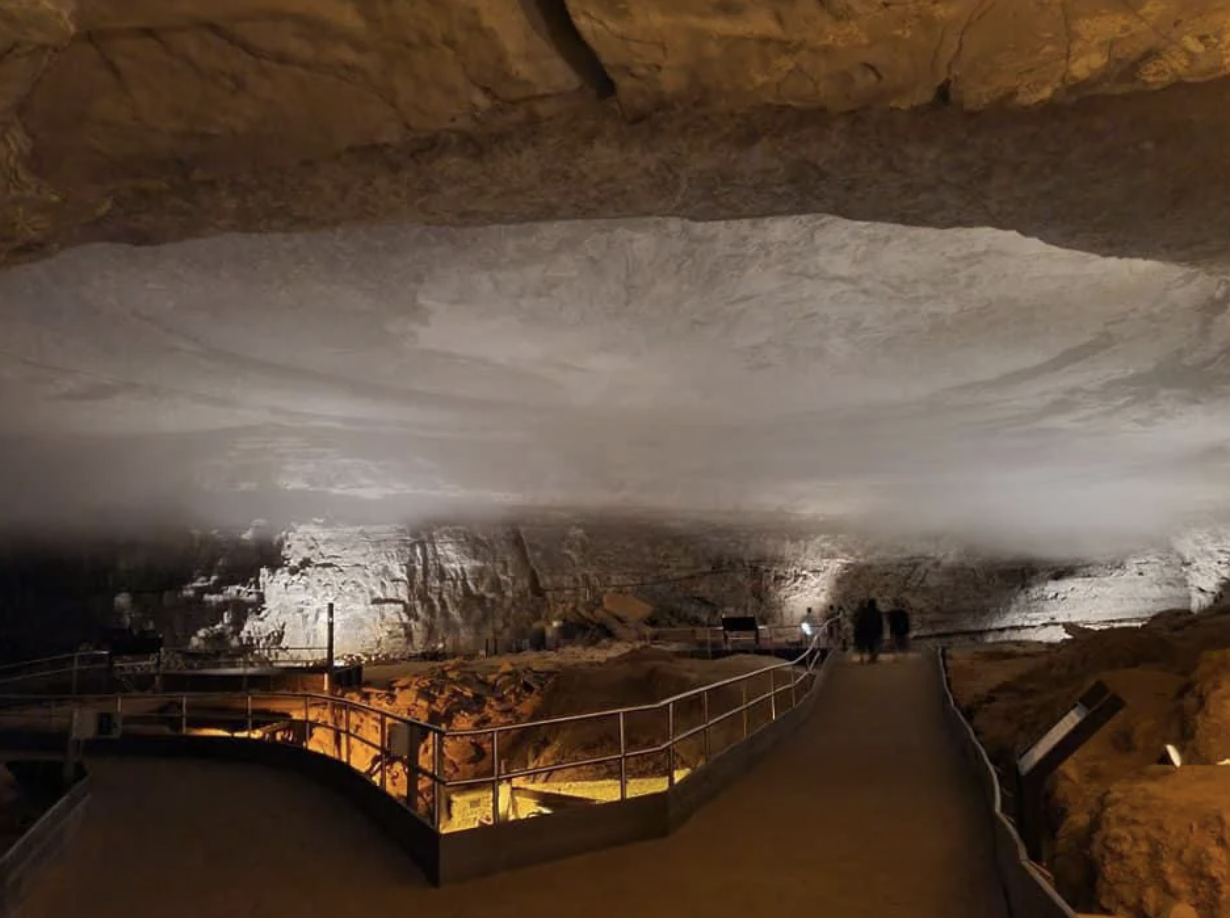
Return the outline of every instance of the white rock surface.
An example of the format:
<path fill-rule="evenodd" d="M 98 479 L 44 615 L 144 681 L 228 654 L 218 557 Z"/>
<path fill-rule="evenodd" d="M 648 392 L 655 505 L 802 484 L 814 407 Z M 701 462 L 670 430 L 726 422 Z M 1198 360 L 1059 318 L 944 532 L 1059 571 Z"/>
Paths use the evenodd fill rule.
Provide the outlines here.
<path fill-rule="evenodd" d="M 236 639 L 293 646 L 324 646 L 326 604 L 335 603 L 337 652 L 390 655 L 438 648 L 477 649 L 489 638 L 524 639 L 535 626 L 561 620 L 586 621 L 620 594 L 651 607 L 659 624 L 714 621 L 724 612 L 751 613 L 771 622 L 797 622 L 809 606 L 818 612 L 833 603 L 849 607 L 872 595 L 885 607 L 901 599 L 913 612 L 916 632 L 981 639 L 1063 639 L 1065 625 L 1100 627 L 1138 623 L 1158 611 L 1200 607 L 1201 585 L 1215 582 L 1222 557 L 1209 549 L 1210 562 L 1168 548 L 1122 560 L 1070 564 L 974 557 L 959 550 L 907 557 L 885 546 L 829 536 L 791 537 L 761 531 L 608 524 L 456 527 L 414 530 L 404 527 L 339 527 L 315 524 L 297 526 L 282 535 L 282 566 L 261 571 L 264 609 L 249 618 Z M 1184 543 L 1211 545 L 1216 533 L 1191 532 Z"/>

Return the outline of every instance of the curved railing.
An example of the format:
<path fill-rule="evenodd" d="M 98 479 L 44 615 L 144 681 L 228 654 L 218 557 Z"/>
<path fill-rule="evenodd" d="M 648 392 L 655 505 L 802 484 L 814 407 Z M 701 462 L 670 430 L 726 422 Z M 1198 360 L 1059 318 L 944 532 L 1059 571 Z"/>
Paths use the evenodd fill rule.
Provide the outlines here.
<path fill-rule="evenodd" d="M 342 761 L 394 797 L 436 832 L 452 832 L 553 811 L 552 806 L 608 802 L 668 790 L 798 705 L 814 684 L 827 629 L 822 629 L 798 657 L 674 695 L 661 701 L 595 712 L 468 729 L 448 729 L 343 696 L 292 692 L 201 692 L 39 696 L 18 694 L 0 696 L 0 724 L 8 729 L 124 735 L 215 736 L 290 744 Z M 534 740 L 572 730 L 585 754 L 579 758 L 534 764 Z M 459 749 L 485 763 L 482 773 L 451 766 Z"/>
<path fill-rule="evenodd" d="M 1013 824 L 1002 810 L 1003 799 L 998 773 L 972 727 L 961 711 L 952 693 L 945 650 L 939 647 L 937 654 L 945 713 L 955 737 L 977 775 L 986 795 L 993 819 L 997 864 L 1011 914 L 1016 918 L 1079 918 L 1048 881 L 1038 866 L 1029 858 L 1024 845 Z"/>

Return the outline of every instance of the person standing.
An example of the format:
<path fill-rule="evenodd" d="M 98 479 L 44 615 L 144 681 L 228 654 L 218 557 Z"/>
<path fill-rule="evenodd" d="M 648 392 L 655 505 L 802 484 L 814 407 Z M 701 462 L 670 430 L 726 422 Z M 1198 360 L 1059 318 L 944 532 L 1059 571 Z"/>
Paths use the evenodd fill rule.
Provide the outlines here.
<path fill-rule="evenodd" d="M 861 662 L 875 663 L 878 659 L 884 637 L 884 623 L 882 614 L 875 599 L 871 598 L 865 601 L 858 611 L 854 626 L 854 643 Z"/>
<path fill-rule="evenodd" d="M 894 606 L 887 614 L 889 632 L 892 642 L 894 653 L 901 656 L 909 651 L 910 619 L 909 613 L 900 599 L 895 599 Z"/>

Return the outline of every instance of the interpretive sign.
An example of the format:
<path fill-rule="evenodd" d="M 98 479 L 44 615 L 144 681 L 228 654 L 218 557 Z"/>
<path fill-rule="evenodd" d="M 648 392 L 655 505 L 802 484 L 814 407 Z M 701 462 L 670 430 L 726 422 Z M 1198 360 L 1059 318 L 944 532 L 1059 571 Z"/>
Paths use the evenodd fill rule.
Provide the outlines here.
<path fill-rule="evenodd" d="M 1067 712 L 1017 759 L 1017 827 L 1031 858 L 1041 860 L 1041 820 L 1043 809 L 1043 788 L 1048 777 L 1124 707 L 1126 703 L 1099 680 L 1078 699 Z"/>
<path fill-rule="evenodd" d="M 1089 709 L 1077 702 L 1071 709 L 1018 759 L 1018 771 L 1023 774 L 1030 772 L 1044 756 L 1054 748 L 1064 736 L 1068 735 L 1089 713 Z"/>

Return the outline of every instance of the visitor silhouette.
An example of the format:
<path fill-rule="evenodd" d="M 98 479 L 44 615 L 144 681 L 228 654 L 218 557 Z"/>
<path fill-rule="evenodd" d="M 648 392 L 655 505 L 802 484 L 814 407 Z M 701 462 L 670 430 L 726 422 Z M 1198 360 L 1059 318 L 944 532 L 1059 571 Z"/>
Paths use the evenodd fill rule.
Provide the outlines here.
<path fill-rule="evenodd" d="M 909 649 L 910 619 L 909 613 L 900 599 L 894 599 L 895 606 L 887 614 L 888 628 L 892 640 L 894 653 L 899 654 L 907 653 Z"/>
<path fill-rule="evenodd" d="M 884 621 L 876 600 L 872 598 L 865 601 L 858 611 L 854 628 L 854 644 L 861 661 L 874 663 L 878 660 L 884 635 Z"/>

